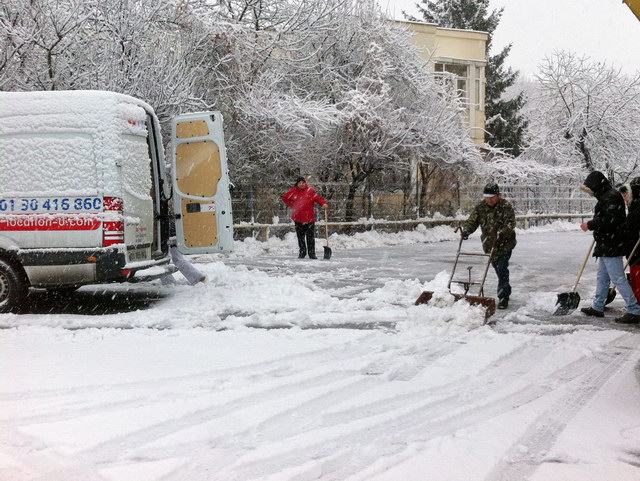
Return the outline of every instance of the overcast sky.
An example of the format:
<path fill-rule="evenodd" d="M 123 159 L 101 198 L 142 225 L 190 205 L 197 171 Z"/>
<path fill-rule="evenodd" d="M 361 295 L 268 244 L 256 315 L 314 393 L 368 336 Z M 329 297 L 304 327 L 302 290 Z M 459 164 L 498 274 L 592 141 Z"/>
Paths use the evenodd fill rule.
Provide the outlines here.
<path fill-rule="evenodd" d="M 505 7 L 501 21 L 494 35 L 494 49 L 500 49 L 508 43 L 514 44 L 506 63 L 528 76 L 535 74 L 538 66 L 545 56 L 551 55 L 554 51 L 567 50 L 622 68 L 625 73 L 632 74 L 640 70 L 640 22 L 621 0 L 491 0 L 491 8 Z M 391 16 L 402 20 L 402 9 L 415 14 L 416 10 L 414 6 L 417 0 L 380 0 L 383 10 L 387 10 Z"/>

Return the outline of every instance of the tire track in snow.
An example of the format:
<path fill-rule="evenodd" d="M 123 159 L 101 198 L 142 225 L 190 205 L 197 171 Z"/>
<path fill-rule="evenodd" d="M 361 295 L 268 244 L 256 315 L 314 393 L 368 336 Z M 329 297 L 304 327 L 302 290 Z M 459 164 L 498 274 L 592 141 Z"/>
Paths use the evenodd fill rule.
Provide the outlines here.
<path fill-rule="evenodd" d="M 335 346 L 317 349 L 312 351 L 283 356 L 275 359 L 261 360 L 248 364 L 235 367 L 219 369 L 212 369 L 182 376 L 172 376 L 159 379 L 130 381 L 111 384 L 107 386 L 110 390 L 122 389 L 128 391 L 140 388 L 156 389 L 168 383 L 172 385 L 182 382 L 186 382 L 208 378 L 212 376 L 232 378 L 239 376 L 267 376 L 274 373 L 280 369 L 290 369 L 303 361 L 310 362 L 314 360 L 323 361 L 328 353 L 334 354 L 339 353 L 346 358 L 360 356 L 359 350 L 349 350 L 350 344 L 356 345 L 363 343 L 376 336 L 376 333 L 370 333 L 355 341 L 350 340 L 345 342 L 339 351 Z M 30 389 L 26 391 L 0 393 L 0 401 L 14 401 L 23 400 L 27 395 L 30 399 L 64 395 L 75 395 L 93 392 L 105 389 L 105 384 L 96 384 L 62 389 Z"/>
<path fill-rule="evenodd" d="M 607 378 L 607 372 L 601 374 L 601 360 L 585 356 L 571 364 L 554 371 L 547 376 L 547 382 L 517 386 L 524 373 L 522 367 L 532 368 L 534 360 L 545 356 L 545 350 L 530 349 L 527 355 L 517 357 L 507 356 L 485 370 L 472 385 L 465 385 L 466 395 L 452 387 L 450 398 L 413 404 L 408 407 L 406 402 L 400 402 L 388 412 L 379 412 L 370 416 L 354 416 L 354 420 L 347 419 L 354 413 L 345 412 L 343 420 L 335 419 L 330 423 L 316 427 L 310 434 L 273 433 L 284 437 L 281 442 L 276 441 L 270 442 L 262 435 L 260 442 L 265 446 L 261 451 L 244 453 L 217 479 L 242 480 L 275 474 L 286 468 L 292 468 L 311 459 L 315 460 L 315 465 L 311 468 L 310 475 L 321 469 L 323 479 L 341 480 L 357 474 L 382 456 L 396 456 L 411 444 L 425 443 L 438 437 L 450 435 L 460 429 L 476 425 L 539 399 L 556 389 L 557 382 L 581 374 L 594 372 Z M 190 476 L 207 470 L 208 463 L 195 466 Z M 367 449 L 373 438 L 384 440 L 373 450 Z M 297 450 L 286 450 L 290 446 L 298 446 Z M 505 368 L 509 370 L 506 375 L 501 371 Z M 517 385 L 509 390 L 510 383 Z M 496 379 L 495 372 L 502 373 Z M 589 378 L 583 382 L 588 386 Z M 301 475 L 299 479 L 308 479 Z"/>
<path fill-rule="evenodd" d="M 277 445 L 284 444 L 285 450 L 276 455 L 257 456 L 259 460 L 252 460 L 260 450 L 252 449 L 226 453 L 224 457 L 226 465 L 236 460 L 230 469 L 221 473 L 217 479 L 233 479 L 244 480 L 256 475 L 256 469 L 263 475 L 277 473 L 285 466 L 294 465 L 301 460 L 330 458 L 341 451 L 345 445 L 355 449 L 358 458 L 350 460 L 347 466 L 366 466 L 370 459 L 364 458 L 357 446 L 368 443 L 372 436 L 384 436 L 387 431 L 393 431 L 389 426 L 405 434 L 417 423 L 427 422 L 423 418 L 433 415 L 433 409 L 429 411 L 430 405 L 437 405 L 445 414 L 454 399 L 460 396 L 459 379 L 449 384 L 451 393 L 445 398 L 439 396 L 434 400 L 432 390 L 441 390 L 442 386 L 418 389 L 408 395 L 398 396 L 392 400 L 383 400 L 376 404 L 377 412 L 366 412 L 367 407 L 357 406 L 338 413 L 323 412 L 319 410 L 327 402 L 318 398 L 301 405 L 296 412 L 287 415 L 296 419 L 305 419 L 304 430 L 295 424 L 283 423 L 278 419 L 270 419 L 259 426 L 254 426 L 254 437 L 259 436 L 259 442 L 249 443 L 265 446 L 264 451 L 269 452 L 273 447 L 276 452 L 283 450 Z M 478 387 L 495 385 L 487 378 L 494 377 L 493 370 L 507 363 L 512 366 L 511 377 L 515 380 L 532 365 L 532 360 L 541 353 L 539 348 L 530 348 L 527 356 L 519 351 L 503 358 L 486 369 L 487 374 L 476 381 Z M 195 463 L 184 474 L 186 479 L 212 469 L 209 459 Z M 381 376 L 366 376 L 381 380 L 370 388 L 388 384 L 388 380 Z M 317 433 L 314 440 L 309 441 L 303 433 Z M 285 451 L 288 445 L 302 446 L 290 452 Z M 426 357 L 421 362 L 425 365 L 432 361 Z M 350 473 L 341 473 L 338 477 L 326 479 L 338 479 Z M 512 363 L 515 355 L 520 362 Z M 405 440 L 396 444 L 403 447 Z M 230 446 L 238 440 L 229 440 Z M 249 459 L 242 459 L 249 453 Z M 250 429 L 246 434 L 252 434 Z"/>
<path fill-rule="evenodd" d="M 305 412 L 313 411 L 329 401 L 338 402 L 365 391 L 371 387 L 386 382 L 376 377 L 361 377 L 361 368 L 354 369 L 353 355 L 347 357 L 339 355 L 315 369 L 323 373 L 311 378 L 308 371 L 304 378 L 295 378 L 301 375 L 301 369 L 285 375 L 278 373 L 286 381 L 280 385 L 274 386 L 273 380 L 266 381 L 267 390 L 256 390 L 254 386 L 249 395 L 236 398 L 223 404 L 219 404 L 173 420 L 158 424 L 115 439 L 86 451 L 83 455 L 95 454 L 102 462 L 117 456 L 123 451 L 132 450 L 146 443 L 152 443 L 158 439 L 197 427 L 230 416 L 234 416 L 244 409 L 255 409 L 256 404 L 267 405 L 271 403 L 292 404 L 286 399 L 313 389 L 319 391 L 311 399 L 294 404 L 283 412 L 278 412 L 266 419 L 262 424 L 253 424 L 244 428 L 215 434 L 207 441 L 209 445 L 242 445 L 246 439 L 258 430 L 262 436 L 265 426 L 281 425 L 284 420 L 292 416 L 302 420 L 306 417 Z M 189 456 L 200 442 L 192 444 L 188 443 L 155 452 L 154 457 L 160 453 L 175 456 L 177 452 Z M 440 349 L 430 352 L 428 358 L 432 360 L 445 355 L 458 347 L 458 343 L 444 346 Z M 370 352 L 370 347 L 363 347 L 359 355 L 366 359 Z M 293 429 L 299 429 L 301 423 L 295 423 Z"/>
<path fill-rule="evenodd" d="M 457 379 L 448 384 L 420 390 L 388 400 L 381 400 L 370 405 L 355 406 L 351 409 L 325 414 L 314 428 L 315 440 L 297 432 L 274 432 L 269 436 L 262 432 L 261 441 L 264 445 L 271 441 L 263 450 L 267 453 L 281 451 L 277 446 L 305 446 L 290 452 L 282 452 L 276 456 L 253 454 L 239 459 L 229 473 L 225 473 L 219 479 L 245 480 L 257 475 L 257 470 L 261 471 L 260 476 L 277 473 L 284 466 L 295 465 L 299 460 L 320 459 L 335 467 L 336 472 L 323 471 L 323 479 L 342 480 L 373 463 L 382 453 L 395 454 L 401 451 L 411 442 L 424 442 L 425 433 L 429 433 L 437 425 L 439 433 L 447 433 L 451 425 L 456 430 L 460 419 L 468 417 L 468 405 L 474 406 L 473 398 L 480 396 L 487 397 L 505 384 L 516 381 L 532 365 L 532 361 L 540 355 L 540 348 L 528 347 L 525 354 L 520 350 L 502 358 L 488 366 L 468 385 L 469 379 Z M 537 388 L 532 391 L 519 392 L 504 399 L 502 412 L 513 409 L 513 402 L 524 402 L 544 394 L 545 390 Z M 372 439 L 385 439 L 369 458 L 366 448 Z M 496 380 L 495 372 L 505 368 L 510 370 Z M 467 395 L 460 392 L 461 383 L 470 388 Z M 490 414 L 497 407 L 488 400 Z M 467 424 L 473 424 L 475 419 L 472 415 Z M 389 432 L 398 433 L 386 440 Z M 194 471 L 201 472 L 202 466 Z M 461 411 L 452 415 L 451 411 Z M 294 438 L 301 438 L 297 443 Z"/>
<path fill-rule="evenodd" d="M 131 435 L 125 435 L 101 446 L 103 453 L 99 458 L 103 460 L 109 458 L 109 454 L 116 456 L 131 446 L 136 447 L 144 443 L 203 422 L 228 415 L 245 406 L 252 406 L 266 399 L 284 397 L 320 384 L 322 375 L 312 373 L 308 366 L 318 366 L 325 374 L 326 379 L 352 376 L 344 370 L 360 358 L 365 358 L 372 346 L 379 343 L 379 336 L 373 333 L 344 344 L 342 348 L 323 349 L 284 357 L 274 361 L 224 370 L 214 370 L 187 376 L 167 378 L 139 383 L 125 383 L 100 389 L 94 386 L 72 389 L 42 391 L 38 393 L 45 406 L 39 414 L 24 416 L 9 423 L 16 427 L 53 422 L 58 423 L 97 413 L 117 414 L 120 410 L 144 406 L 169 396 L 186 398 L 203 393 L 194 391 L 205 389 L 229 391 L 230 387 L 214 376 L 222 374 L 224 379 L 235 378 L 234 386 L 244 383 L 253 383 L 252 392 L 246 397 L 241 397 L 223 404 L 212 405 L 208 412 L 197 413 L 190 417 L 158 425 Z M 82 391 L 87 396 L 94 396 L 96 400 L 89 400 L 78 409 L 77 391 Z M 59 402 L 52 411 L 51 406 L 62 391 L 64 399 L 63 409 L 58 409 Z M 440 349 L 431 353 L 433 358 L 450 351 L 454 346 Z M 120 390 L 123 400 L 113 403 L 113 390 Z M 256 389 L 257 382 L 264 382 L 265 389 Z M 272 378 L 281 378 L 284 382 L 276 385 Z M 325 362 L 330 351 L 332 363 Z M 38 439 L 34 437 L 32 445 L 39 445 Z M 7 397 L 13 399 L 18 395 L 14 393 Z M 88 452 L 101 451 L 97 448 Z"/>
<path fill-rule="evenodd" d="M 55 480 L 66 481 L 72 479 L 94 479 L 89 477 L 77 477 L 78 465 L 82 465 L 82 472 L 91 473 L 90 466 L 94 467 L 93 475 L 98 476 L 97 471 L 98 467 L 104 468 L 115 462 L 120 463 L 127 453 L 144 444 L 153 442 L 161 438 L 183 430 L 189 427 L 233 415 L 247 407 L 252 407 L 258 403 L 281 398 L 283 393 L 294 394 L 301 390 L 309 389 L 318 385 L 331 384 L 353 375 L 355 371 L 349 372 L 324 373 L 320 375 L 290 382 L 282 386 L 274 386 L 267 384 L 268 389 L 264 391 L 252 391 L 251 395 L 237 400 L 231 400 L 223 404 L 211 406 L 174 419 L 155 424 L 147 428 L 134 431 L 72 454 L 67 457 L 59 456 L 52 457 L 47 453 L 39 453 L 42 442 L 27 435 L 21 435 L 22 453 L 26 452 L 30 454 L 15 457 L 30 466 L 38 466 L 38 470 L 47 473 L 56 473 Z M 180 450 L 178 446 L 173 446 L 164 452 L 162 458 L 175 457 L 180 454 L 193 455 L 193 446 L 189 445 Z M 218 433 L 207 441 L 214 444 L 225 437 L 226 433 Z M 136 461 L 157 459 L 143 455 L 131 459 Z M 24 450 L 25 445 L 31 445 L 30 449 Z M 18 425 L 12 429 L 19 429 Z"/>
<path fill-rule="evenodd" d="M 168 395 L 175 399 L 190 399 L 194 394 L 202 396 L 202 389 L 221 390 L 237 389 L 240 384 L 252 384 L 251 395 L 220 404 L 214 404 L 204 413 L 196 413 L 190 419 L 195 425 L 202 421 L 197 418 L 207 419 L 232 413 L 240 407 L 258 403 L 262 399 L 280 396 L 284 393 L 290 394 L 327 379 L 336 378 L 331 366 L 321 366 L 330 352 L 336 363 L 349 365 L 352 360 L 365 354 L 368 348 L 349 345 L 354 341 L 345 342 L 342 349 L 326 348 L 282 357 L 272 361 L 260 362 L 235 368 L 205 371 L 200 373 L 146 381 L 121 383 L 106 386 L 87 386 L 58 390 L 43 390 L 36 392 L 35 398 L 43 403 L 36 414 L 16 415 L 9 421 L 0 421 L 0 431 L 4 432 L 35 424 L 58 423 L 95 414 L 115 414 L 124 409 L 138 408 L 154 403 L 165 403 Z M 123 450 L 185 428 L 185 420 L 162 423 L 157 428 L 152 428 L 105 443 L 105 455 L 100 457 L 119 456 Z M 38 464 L 33 458 L 38 456 L 41 440 L 22 434 L 22 446 L 32 446 L 26 450 L 30 453 L 26 462 Z M 32 395 L 30 391 L 26 393 L 11 393 L 2 395 L 5 401 L 19 402 Z M 95 398 L 78 408 L 78 393 Z M 122 401 L 112 402 L 113 392 L 119 392 L 122 397 Z M 47 456 L 43 455 L 40 463 L 47 467 Z M 71 468 L 74 463 L 69 458 L 63 464 Z M 362 337 L 360 341 L 375 337 L 373 333 Z M 58 467 L 54 464 L 45 469 L 52 472 Z M 256 383 L 263 383 L 265 388 L 256 390 Z M 284 381 L 278 384 L 274 383 L 273 378 L 280 378 Z M 310 365 L 320 365 L 320 369 L 310 370 Z M 233 380 L 232 387 L 228 386 L 225 380 Z M 337 376 L 354 375 L 339 372 Z M 84 456 L 85 463 L 90 456 Z M 60 479 L 77 479 L 73 477 Z"/>
<path fill-rule="evenodd" d="M 595 356 L 591 361 L 582 375 L 568 382 L 567 391 L 556 403 L 539 416 L 524 434 L 513 445 L 503 458 L 486 479 L 486 481 L 511 481 L 517 479 L 528 479 L 542 463 L 554 461 L 545 459 L 547 454 L 561 433 L 573 417 L 584 407 L 624 364 L 628 362 L 638 345 L 640 336 L 636 334 L 628 334 L 610 343 L 621 344 L 605 354 Z"/>
<path fill-rule="evenodd" d="M 15 403 L 29 401 L 41 401 L 40 406 L 24 413 L 13 413 L 11 423 L 16 424 L 29 424 L 46 422 L 51 419 L 54 407 L 56 421 L 74 418 L 87 414 L 121 409 L 154 401 L 159 397 L 177 392 L 217 388 L 256 382 L 276 377 L 293 376 L 307 371 L 309 365 L 315 365 L 325 360 L 329 354 L 337 362 L 348 362 L 366 352 L 366 348 L 356 347 L 360 344 L 366 344 L 372 338 L 377 337 L 374 332 L 361 338 L 356 342 L 352 341 L 344 342 L 342 349 L 330 348 L 323 348 L 230 368 L 208 370 L 182 376 L 174 376 L 150 380 L 132 381 L 103 385 L 87 385 L 62 389 L 32 390 L 0 394 L 0 402 Z M 80 396 L 80 404 L 85 407 L 78 407 Z M 355 350 L 350 344 L 356 345 Z M 82 402 L 82 396 L 87 400 Z M 120 399 L 114 402 L 113 398 Z"/>

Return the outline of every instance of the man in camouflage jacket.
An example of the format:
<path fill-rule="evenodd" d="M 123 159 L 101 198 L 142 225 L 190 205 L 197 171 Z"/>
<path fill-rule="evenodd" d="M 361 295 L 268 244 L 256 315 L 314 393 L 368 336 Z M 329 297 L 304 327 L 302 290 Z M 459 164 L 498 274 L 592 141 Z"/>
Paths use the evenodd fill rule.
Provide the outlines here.
<path fill-rule="evenodd" d="M 481 239 L 484 252 L 489 255 L 494 247 L 491 262 L 498 278 L 497 296 L 499 300 L 498 309 L 507 309 L 511 290 L 509 279 L 509 260 L 513 250 L 517 243 L 515 230 L 516 224 L 515 213 L 512 205 L 506 200 L 501 197 L 499 186 L 494 183 L 488 183 L 484 188 L 483 195 L 484 201 L 478 204 L 462 227 L 462 235 L 464 240 L 480 226 L 481 230 Z"/>

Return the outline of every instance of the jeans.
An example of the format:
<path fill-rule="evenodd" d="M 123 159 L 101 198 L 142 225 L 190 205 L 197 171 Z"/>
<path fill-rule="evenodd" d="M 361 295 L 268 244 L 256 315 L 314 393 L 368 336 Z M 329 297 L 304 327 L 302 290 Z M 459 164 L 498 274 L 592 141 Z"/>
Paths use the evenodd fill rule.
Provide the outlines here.
<path fill-rule="evenodd" d="M 640 308 L 625 275 L 623 267 L 623 259 L 621 255 L 620 257 L 603 257 L 599 258 L 596 282 L 596 291 L 593 303 L 592 308 L 600 312 L 604 311 L 605 304 L 610 283 L 613 283 L 623 298 L 626 304 L 626 309 L 628 313 L 640 315 Z"/>
<path fill-rule="evenodd" d="M 492 260 L 492 265 L 496 273 L 498 280 L 497 295 L 498 299 L 504 299 L 508 300 L 511 294 L 511 287 L 509 281 L 509 260 L 513 251 L 510 251 L 503 255 L 499 256 Z"/>
<path fill-rule="evenodd" d="M 302 258 L 308 253 L 310 257 L 315 256 L 315 222 L 303 223 L 295 222 L 295 228 L 299 246 L 299 254 Z"/>

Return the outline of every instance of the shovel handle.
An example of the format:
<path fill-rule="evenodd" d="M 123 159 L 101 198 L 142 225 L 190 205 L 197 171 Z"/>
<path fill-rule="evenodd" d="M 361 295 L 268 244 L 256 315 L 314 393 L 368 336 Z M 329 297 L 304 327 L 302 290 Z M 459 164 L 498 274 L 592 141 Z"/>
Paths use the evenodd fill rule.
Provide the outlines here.
<path fill-rule="evenodd" d="M 595 244 L 595 238 L 594 238 L 585 257 L 584 261 L 580 270 L 577 278 L 572 290 L 572 292 L 575 292 L 576 290 L 581 277 L 588 261 L 591 253 Z"/>
<path fill-rule="evenodd" d="M 325 228 L 325 237 L 327 248 L 329 244 L 328 241 L 328 218 L 327 209 L 322 209 L 324 210 Z"/>
<path fill-rule="evenodd" d="M 464 239 L 462 235 L 462 230 L 460 226 L 459 226 L 453 231 L 456 232 L 460 231 L 460 238 L 457 251 L 455 257 L 455 259 L 451 274 L 448 281 L 447 288 L 449 290 L 450 290 L 453 279 L 457 266 L 459 260 L 462 243 Z"/>

